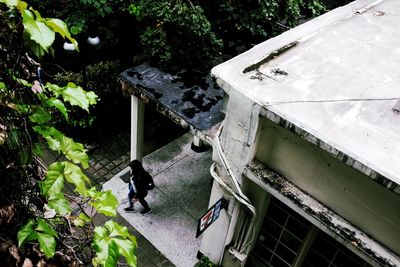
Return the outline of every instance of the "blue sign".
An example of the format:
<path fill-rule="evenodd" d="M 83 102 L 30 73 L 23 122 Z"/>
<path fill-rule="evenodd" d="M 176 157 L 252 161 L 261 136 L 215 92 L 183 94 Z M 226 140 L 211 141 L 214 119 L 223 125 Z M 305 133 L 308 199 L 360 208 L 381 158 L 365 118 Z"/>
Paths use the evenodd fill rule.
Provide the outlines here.
<path fill-rule="evenodd" d="M 226 208 L 228 203 L 226 199 L 221 198 L 210 208 L 208 210 L 198 221 L 197 228 L 196 238 L 202 234 L 211 224 L 219 218 L 220 213 L 221 209 L 222 209 Z"/>

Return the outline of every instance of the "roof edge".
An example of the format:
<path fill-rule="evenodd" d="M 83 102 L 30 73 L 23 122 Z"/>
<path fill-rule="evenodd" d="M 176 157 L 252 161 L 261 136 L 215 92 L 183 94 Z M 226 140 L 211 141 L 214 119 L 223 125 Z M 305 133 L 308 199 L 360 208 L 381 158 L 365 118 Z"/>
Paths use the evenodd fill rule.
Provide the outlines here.
<path fill-rule="evenodd" d="M 391 251 L 370 237 L 345 219 L 311 196 L 307 194 L 290 182 L 283 176 L 271 170 L 265 165 L 259 162 L 253 162 L 245 168 L 244 173 L 248 178 L 272 195 L 306 218 L 312 223 L 319 227 L 323 231 L 337 240 L 340 240 L 342 244 L 351 250 L 363 259 L 376 266 L 398 266 L 400 259 L 394 255 Z"/>
<path fill-rule="evenodd" d="M 260 114 L 264 117 L 279 125 L 293 133 L 303 139 L 315 145 L 321 149 L 327 152 L 334 157 L 340 161 L 353 168 L 359 171 L 365 175 L 369 177 L 382 186 L 400 196 L 400 185 L 393 180 L 389 178 L 388 179 L 389 175 L 384 175 L 372 168 L 368 165 L 355 157 L 338 149 L 332 145 L 321 139 L 317 136 L 305 130 L 301 127 L 292 122 L 275 112 L 262 106 L 260 110 Z"/>

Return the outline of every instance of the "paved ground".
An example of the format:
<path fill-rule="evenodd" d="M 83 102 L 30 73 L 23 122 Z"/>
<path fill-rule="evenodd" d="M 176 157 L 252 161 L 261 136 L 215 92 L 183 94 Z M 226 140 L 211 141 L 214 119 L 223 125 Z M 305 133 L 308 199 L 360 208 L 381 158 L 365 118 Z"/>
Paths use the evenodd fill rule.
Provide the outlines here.
<path fill-rule="evenodd" d="M 129 152 L 130 150 L 130 135 L 129 130 L 118 127 L 111 127 L 107 133 L 102 133 L 101 139 L 99 137 L 100 142 L 93 150 L 89 151 L 90 167 L 85 172 L 92 181 L 93 184 L 100 186 L 111 179 L 126 168 L 130 160 Z M 181 129 L 175 128 L 179 126 L 171 125 L 171 122 L 166 123 L 158 118 L 148 117 L 145 127 L 146 134 L 145 136 L 144 155 L 148 154 L 184 133 Z M 137 238 L 138 244 L 138 248 L 136 254 L 139 267 L 146 267 L 175 266 L 171 261 L 166 258 L 154 245 L 135 228 L 128 223 L 121 215 L 118 215 L 117 221 L 122 224 L 128 227 L 131 233 Z M 49 152 L 42 157 L 46 164 L 51 164 L 56 158 L 56 154 Z M 96 223 L 104 222 L 107 218 L 98 213 L 94 219 Z M 156 132 L 162 128 L 164 133 L 163 139 L 160 139 L 160 132 Z M 164 131 L 173 132 L 173 134 L 165 134 Z M 158 116 L 153 114 L 150 116 Z M 125 266 L 123 264 L 118 266 Z"/>
<path fill-rule="evenodd" d="M 127 184 L 119 177 L 128 171 L 127 166 L 130 160 L 130 130 L 128 118 L 112 120 L 101 128 L 103 132 L 94 136 L 98 144 L 88 151 L 90 167 L 84 171 L 91 180 L 93 185 L 112 189 L 119 199 L 121 204 L 118 210 L 118 222 L 128 227 L 131 233 L 137 237 L 138 247 L 136 254 L 139 267 L 171 266 L 186 267 L 194 266 L 197 262 L 196 255 L 200 245 L 200 239 L 195 238 L 198 218 L 207 210 L 209 197 L 211 190 L 211 177 L 209 173 L 209 168 L 211 164 L 211 149 L 201 153 L 196 153 L 190 149 L 192 135 L 187 133 L 179 127 L 159 114 L 151 111 L 145 113 L 144 158 L 144 166 L 154 177 L 156 188 L 149 192 L 147 199 L 153 212 L 144 216 L 137 212 L 141 209 L 140 204 L 136 204 L 137 210 L 131 213 L 127 213 L 122 209 L 126 204 Z M 44 160 L 48 165 L 56 159 L 56 155 L 50 152 L 45 154 Z M 95 223 L 99 224 L 108 219 L 98 213 L 94 219 Z M 94 139 L 88 135 L 86 139 Z"/>
<path fill-rule="evenodd" d="M 186 134 L 148 155 L 143 160 L 144 167 L 153 175 L 156 187 L 146 198 L 152 210 L 151 214 L 142 215 L 138 212 L 142 209 L 141 204 L 135 204 L 135 212 L 125 212 L 122 208 L 126 206 L 126 196 L 128 189 L 127 179 L 129 168 L 123 170 L 103 185 L 105 190 L 111 189 L 120 201 L 121 205 L 118 209 L 119 214 L 125 219 L 147 239 L 177 267 L 187 267 L 194 266 L 198 261 L 196 256 L 200 246 L 201 237 L 196 239 L 197 221 L 207 209 L 211 188 L 211 178 L 209 171 L 212 162 L 211 157 L 211 149 L 201 153 L 197 153 L 191 150 L 190 146 L 192 139 L 192 134 Z"/>

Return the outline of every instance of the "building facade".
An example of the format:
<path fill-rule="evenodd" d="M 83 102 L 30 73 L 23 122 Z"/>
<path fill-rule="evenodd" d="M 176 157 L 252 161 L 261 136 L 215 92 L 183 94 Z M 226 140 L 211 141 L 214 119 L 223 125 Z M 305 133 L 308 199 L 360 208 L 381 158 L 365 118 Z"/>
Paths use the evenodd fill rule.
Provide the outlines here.
<path fill-rule="evenodd" d="M 400 26 L 400 3 L 395 0 L 358 0 L 346 6 L 332 11 L 254 47 L 248 51 L 214 68 L 211 73 L 225 92 L 223 109 L 225 117 L 213 142 L 213 165 L 210 170 L 214 180 L 210 202 L 210 206 L 222 197 L 230 203 L 215 222 L 203 233 L 200 254 L 223 266 L 400 266 L 400 116 L 396 108 L 400 95 Z"/>

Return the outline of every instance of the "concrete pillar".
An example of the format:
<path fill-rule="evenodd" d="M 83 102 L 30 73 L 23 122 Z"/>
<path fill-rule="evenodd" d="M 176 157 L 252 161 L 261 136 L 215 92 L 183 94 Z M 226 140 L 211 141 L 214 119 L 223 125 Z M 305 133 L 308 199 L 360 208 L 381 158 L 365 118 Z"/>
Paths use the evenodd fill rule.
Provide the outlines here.
<path fill-rule="evenodd" d="M 142 162 L 143 156 L 143 152 L 144 120 L 144 103 L 134 95 L 131 95 L 131 145 L 130 156 L 131 160 L 137 159 Z"/>
<path fill-rule="evenodd" d="M 208 149 L 204 143 L 198 136 L 194 135 L 193 140 L 191 144 L 191 149 L 196 152 L 198 153 L 206 151 Z"/>

